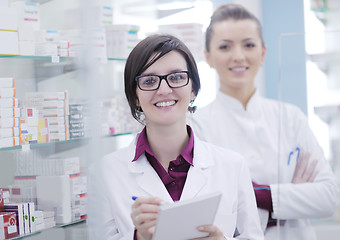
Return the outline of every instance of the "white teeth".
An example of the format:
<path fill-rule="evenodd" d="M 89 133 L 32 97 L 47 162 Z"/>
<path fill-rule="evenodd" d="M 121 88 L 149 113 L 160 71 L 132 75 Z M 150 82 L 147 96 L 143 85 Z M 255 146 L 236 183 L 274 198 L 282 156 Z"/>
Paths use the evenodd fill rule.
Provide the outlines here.
<path fill-rule="evenodd" d="M 156 103 L 156 106 L 160 107 L 164 107 L 174 105 L 175 103 L 175 101 L 169 101 L 167 102 L 162 102 Z"/>
<path fill-rule="evenodd" d="M 230 70 L 237 72 L 241 72 L 246 70 L 246 67 L 236 67 L 238 68 L 233 68 Z"/>

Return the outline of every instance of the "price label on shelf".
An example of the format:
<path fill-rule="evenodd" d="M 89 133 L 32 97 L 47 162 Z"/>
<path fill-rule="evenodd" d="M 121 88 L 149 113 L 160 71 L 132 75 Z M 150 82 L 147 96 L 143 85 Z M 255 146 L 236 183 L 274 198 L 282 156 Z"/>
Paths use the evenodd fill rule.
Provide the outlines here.
<path fill-rule="evenodd" d="M 60 57 L 58 56 L 52 56 L 52 63 L 59 63 L 60 61 Z"/>

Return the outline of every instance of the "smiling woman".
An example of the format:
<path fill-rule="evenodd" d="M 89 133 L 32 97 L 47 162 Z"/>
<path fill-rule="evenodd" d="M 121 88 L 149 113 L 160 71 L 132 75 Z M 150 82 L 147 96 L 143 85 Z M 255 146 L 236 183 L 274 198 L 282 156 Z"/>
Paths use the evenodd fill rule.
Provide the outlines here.
<path fill-rule="evenodd" d="M 260 22 L 254 15 L 241 5 L 233 4 L 227 4 L 219 7 L 211 17 L 211 22 L 206 32 L 206 47 L 205 54 L 208 64 L 216 70 L 220 83 L 220 88 L 215 101 L 203 108 L 199 109 L 192 119 L 192 128 L 200 138 L 217 145 L 236 151 L 246 157 L 252 178 L 258 207 L 265 236 L 267 240 L 282 239 L 296 240 L 305 239 L 317 239 L 309 220 L 311 218 L 320 218 L 332 215 L 336 208 L 336 202 L 338 191 L 335 179 L 329 164 L 325 158 L 322 150 L 308 125 L 307 119 L 300 109 L 293 105 L 263 98 L 255 87 L 255 76 L 264 60 L 266 52 L 266 47 L 263 40 Z M 297 149 L 305 149 L 297 156 L 295 161 L 289 161 Z"/>
<path fill-rule="evenodd" d="M 180 53 L 176 51 L 172 51 L 161 57 L 137 78 L 139 88 L 137 90 L 138 101 L 137 105 L 140 109 L 144 113 L 147 127 L 148 129 L 148 124 L 153 124 L 157 123 L 163 125 L 178 122 L 181 126 L 185 126 L 186 118 L 186 112 L 191 101 L 194 101 L 195 95 L 193 91 L 191 82 L 188 77 L 186 61 Z M 161 77 L 158 75 L 150 75 L 152 74 L 157 74 L 164 75 Z M 181 80 L 176 81 L 175 75 Z M 146 81 L 141 81 L 146 78 Z"/>
<path fill-rule="evenodd" d="M 139 43 L 130 54 L 127 60 L 124 74 L 125 90 L 132 114 L 136 120 L 145 124 L 144 129 L 129 146 L 104 157 L 93 177 L 99 177 L 104 186 L 105 192 L 96 192 L 97 188 L 92 189 L 92 195 L 96 195 L 102 212 L 99 208 L 97 213 L 105 213 L 93 221 L 99 225 L 98 237 L 103 238 L 103 233 L 107 233 L 103 239 L 151 239 L 155 230 L 160 205 L 162 201 L 171 202 L 193 199 L 211 193 L 222 192 L 222 198 L 216 216 L 215 225 L 197 226 L 197 231 L 205 232 L 207 236 L 217 239 L 231 239 L 235 236 L 244 239 L 263 239 L 256 208 L 255 200 L 248 171 L 244 159 L 238 154 L 201 141 L 195 136 L 190 126 L 186 125 L 186 119 L 188 108 L 195 98 L 200 88 L 200 81 L 195 61 L 190 51 L 180 40 L 170 35 L 152 35 Z M 138 196 L 132 204 L 130 196 Z"/>

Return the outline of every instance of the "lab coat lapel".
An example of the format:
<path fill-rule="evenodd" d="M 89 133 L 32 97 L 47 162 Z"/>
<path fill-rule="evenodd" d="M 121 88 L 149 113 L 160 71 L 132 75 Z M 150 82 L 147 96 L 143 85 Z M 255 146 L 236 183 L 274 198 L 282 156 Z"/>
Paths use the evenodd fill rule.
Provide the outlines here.
<path fill-rule="evenodd" d="M 156 172 L 152 167 L 146 158 L 144 154 L 134 162 L 131 162 L 129 169 L 134 175 L 134 177 L 136 180 L 136 184 L 144 191 L 151 196 L 155 196 L 159 197 L 165 201 L 172 201 L 171 197 L 168 192 L 160 178 Z"/>
<path fill-rule="evenodd" d="M 212 166 L 214 162 L 209 161 L 210 158 L 207 152 L 205 152 L 204 147 L 201 143 L 199 139 L 195 136 L 194 147 L 194 160 L 193 162 L 194 166 L 191 166 L 189 170 L 183 191 L 181 196 L 181 200 L 190 199 L 198 195 L 199 192 L 207 185 L 208 181 L 208 176 L 207 174 L 210 170 L 210 166 Z"/>
<path fill-rule="evenodd" d="M 207 178 L 202 168 L 195 166 L 190 168 L 188 174 L 183 191 L 181 196 L 181 200 L 191 199 L 192 198 L 196 196 L 204 187 L 207 183 Z"/>

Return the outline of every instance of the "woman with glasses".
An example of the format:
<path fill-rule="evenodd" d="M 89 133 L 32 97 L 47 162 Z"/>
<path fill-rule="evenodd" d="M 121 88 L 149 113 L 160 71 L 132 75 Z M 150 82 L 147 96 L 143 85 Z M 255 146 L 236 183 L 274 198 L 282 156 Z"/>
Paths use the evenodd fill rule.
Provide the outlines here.
<path fill-rule="evenodd" d="M 161 202 L 173 202 L 191 199 L 211 193 L 221 192 L 222 196 L 214 224 L 201 226 L 198 230 L 206 233 L 207 237 L 202 239 L 235 239 L 263 239 L 263 234 L 260 227 L 254 194 L 245 161 L 240 155 L 225 149 L 200 141 L 186 123 L 186 112 L 193 109 L 192 104 L 200 88 L 200 82 L 196 64 L 188 48 L 178 39 L 169 35 L 152 35 L 139 43 L 133 50 L 127 59 L 124 76 L 125 86 L 125 92 L 133 117 L 146 126 L 129 146 L 108 155 L 101 162 L 99 175 L 102 179 L 105 191 L 95 195 L 99 200 L 100 209 L 105 209 L 104 215 L 100 220 L 103 227 L 101 233 L 105 239 L 151 239 L 155 230 L 157 215 Z M 137 196 L 137 199 L 131 200 L 131 196 Z"/>
<path fill-rule="evenodd" d="M 193 117 L 192 127 L 201 139 L 240 153 L 246 157 L 252 178 L 258 207 L 265 236 L 267 240 L 280 239 L 294 240 L 317 239 L 309 219 L 327 217 L 331 216 L 335 212 L 338 194 L 336 181 L 331 169 L 317 141 L 308 125 L 308 121 L 304 114 L 295 106 L 261 97 L 255 86 L 255 77 L 265 58 L 266 50 L 259 20 L 243 6 L 235 4 L 226 4 L 218 8 L 214 13 L 206 33 L 206 43 L 205 56 L 210 66 L 215 69 L 219 77 L 220 87 L 214 102 L 203 108 L 198 110 Z"/>

